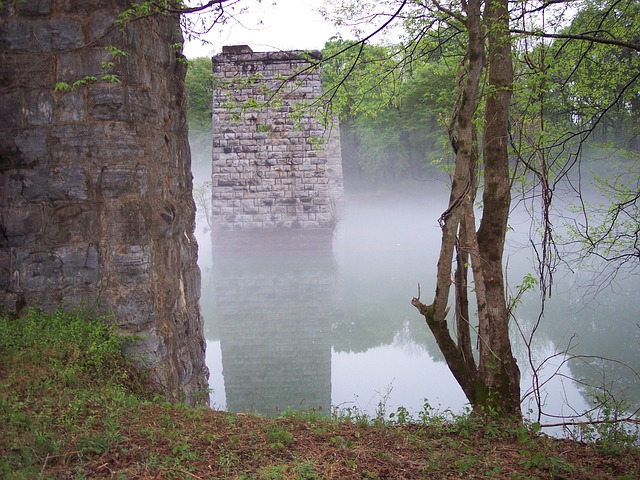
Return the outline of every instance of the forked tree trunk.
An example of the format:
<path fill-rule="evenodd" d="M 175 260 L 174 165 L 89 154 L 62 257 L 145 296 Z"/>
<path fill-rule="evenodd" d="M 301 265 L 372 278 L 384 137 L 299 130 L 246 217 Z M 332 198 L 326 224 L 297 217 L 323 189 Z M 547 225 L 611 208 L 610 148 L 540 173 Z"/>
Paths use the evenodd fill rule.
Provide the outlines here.
<path fill-rule="evenodd" d="M 485 40 L 482 25 L 483 17 L 480 0 L 470 0 L 466 5 L 466 24 L 469 37 L 462 85 L 456 115 L 456 135 L 452 135 L 456 161 L 449 207 L 441 216 L 442 242 L 438 264 L 436 293 L 433 304 L 425 305 L 416 297 L 411 302 L 425 318 L 449 367 L 476 413 L 520 418 L 519 370 L 511 351 L 509 335 L 509 319 L 504 288 L 502 260 L 510 202 L 510 189 L 507 145 L 509 104 L 513 79 L 507 5 L 507 0 L 494 0 L 487 2 L 484 14 L 488 43 L 487 51 L 489 94 L 485 108 L 483 146 L 484 173 L 483 214 L 477 235 L 473 206 L 477 179 L 476 165 L 478 154 L 477 137 L 474 119 L 479 103 L 479 87 L 485 60 Z M 471 264 L 478 315 L 478 359 L 474 358 L 471 345 L 471 325 L 468 309 L 467 265 Z M 452 281 L 455 285 L 455 341 L 447 321 L 449 293 Z M 451 277 L 455 252 L 456 274 Z"/>
<path fill-rule="evenodd" d="M 463 205 L 472 205 L 475 186 L 475 166 L 478 154 L 477 137 L 475 130 L 474 117 L 478 103 L 480 80 L 482 76 L 484 52 L 481 22 L 481 0 L 470 0 L 467 4 L 467 26 L 469 38 L 463 70 L 461 84 L 455 115 L 455 132 L 452 136 L 452 145 L 456 153 L 455 168 L 448 209 L 441 215 L 439 222 L 442 228 L 442 238 L 437 270 L 437 284 L 434 301 L 431 305 L 422 304 L 419 298 L 413 298 L 412 303 L 423 315 L 449 367 L 472 406 L 476 405 L 478 372 L 470 349 L 471 327 L 469 322 L 466 293 L 466 278 L 468 250 L 464 240 L 459 242 L 459 231 L 461 227 L 461 218 L 468 209 Z M 449 310 L 448 305 L 452 276 L 452 263 L 457 244 L 459 248 L 457 270 L 458 283 L 455 290 L 458 343 L 453 339 L 446 318 Z M 462 223 L 462 231 L 476 230 L 473 220 L 465 219 Z"/>

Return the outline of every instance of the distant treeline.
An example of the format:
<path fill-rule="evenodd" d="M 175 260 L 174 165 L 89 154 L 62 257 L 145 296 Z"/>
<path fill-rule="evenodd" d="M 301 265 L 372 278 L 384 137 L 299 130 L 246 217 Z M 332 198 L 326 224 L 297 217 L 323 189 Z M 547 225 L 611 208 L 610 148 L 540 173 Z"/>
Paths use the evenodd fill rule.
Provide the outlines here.
<path fill-rule="evenodd" d="M 325 91 L 322 107 L 340 119 L 345 179 L 346 186 L 375 187 L 392 187 L 409 179 L 423 181 L 441 176 L 453 158 L 450 135 L 452 113 L 461 99 L 455 99 L 456 86 L 462 77 L 459 69 L 466 42 L 465 33 L 461 30 L 421 36 L 419 40 L 387 45 L 359 44 L 353 41 L 333 40 L 327 42 L 323 51 L 323 83 Z M 639 86 L 640 57 L 637 53 L 604 43 L 572 42 L 558 38 L 533 44 L 518 40 L 514 46 L 516 83 L 513 98 L 510 139 L 515 170 L 518 162 L 534 162 L 537 157 L 544 156 L 560 172 L 577 159 L 598 175 L 609 175 L 640 153 L 640 90 Z M 209 164 L 210 158 L 211 101 L 213 82 L 210 58 L 199 58 L 190 61 L 186 82 L 188 94 L 188 115 L 194 164 Z M 633 42 L 628 32 L 638 31 L 640 7 L 636 4 L 620 12 L 629 25 L 621 21 L 611 25 L 600 25 L 621 41 Z M 567 27 L 567 32 L 589 30 L 589 23 L 598 18 L 597 3 L 579 12 Z M 406 38 L 412 38 L 414 26 L 406 25 Z M 492 93 L 486 87 L 482 93 L 484 99 Z M 605 24 L 609 17 L 602 15 Z"/>

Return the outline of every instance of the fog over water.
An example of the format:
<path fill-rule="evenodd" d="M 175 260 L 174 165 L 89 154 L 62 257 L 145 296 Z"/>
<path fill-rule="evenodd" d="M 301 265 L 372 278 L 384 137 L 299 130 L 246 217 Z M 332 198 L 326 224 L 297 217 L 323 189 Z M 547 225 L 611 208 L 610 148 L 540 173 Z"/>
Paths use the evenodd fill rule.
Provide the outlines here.
<path fill-rule="evenodd" d="M 347 195 L 330 248 L 322 250 L 287 249 L 273 252 L 259 244 L 236 254 L 215 250 L 201 221 L 198 228 L 199 260 L 202 272 L 202 305 L 207 343 L 207 363 L 211 372 L 212 404 L 213 408 L 274 414 L 290 408 L 311 409 L 353 408 L 375 416 L 383 404 L 388 415 L 401 406 L 418 416 L 426 403 L 442 411 L 462 412 L 467 404 L 464 395 L 446 366 L 425 323 L 410 302 L 420 284 L 423 301 L 433 298 L 441 232 L 436 220 L 447 205 L 444 185 L 435 182 L 420 184 L 421 195 L 389 196 Z M 573 354 L 603 355 L 629 364 L 640 371 L 638 278 L 629 277 L 617 287 L 617 294 L 607 293 L 591 299 L 580 286 L 583 279 L 587 285 L 594 272 L 559 272 L 552 297 L 547 301 L 545 315 L 532 344 L 531 359 L 535 366 L 571 345 Z M 543 411 L 553 415 L 571 415 L 589 408 L 584 389 L 569 379 L 577 376 L 597 385 L 606 384 L 637 404 L 640 394 L 637 378 L 627 369 L 609 365 L 599 368 L 599 360 L 589 358 L 564 364 L 561 356 L 546 362 L 539 374 L 542 381 L 556 372 L 555 377 L 542 388 Z M 529 230 L 527 218 L 515 215 L 512 221 L 513 231 L 507 251 L 511 291 L 527 273 L 536 275 L 526 239 Z M 530 331 L 541 309 L 538 291 L 529 291 L 515 313 L 524 334 Z M 528 353 L 513 323 L 514 349 L 522 370 L 522 395 L 531 390 L 532 378 Z M 522 404 L 535 420 L 536 405 L 531 395 Z"/>

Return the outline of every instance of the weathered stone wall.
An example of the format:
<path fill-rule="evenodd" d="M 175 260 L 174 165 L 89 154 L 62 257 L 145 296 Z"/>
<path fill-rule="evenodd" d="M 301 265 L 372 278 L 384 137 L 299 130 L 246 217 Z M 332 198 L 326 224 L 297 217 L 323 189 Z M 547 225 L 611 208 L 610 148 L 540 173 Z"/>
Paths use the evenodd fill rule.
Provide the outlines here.
<path fill-rule="evenodd" d="M 223 53 L 214 57 L 213 142 L 212 208 L 214 232 L 227 230 L 332 229 L 336 219 L 336 205 L 342 198 L 342 168 L 337 124 L 325 128 L 322 109 L 313 105 L 323 94 L 319 69 L 310 67 L 321 58 L 320 52 L 252 52 L 247 46 L 224 47 Z"/>
<path fill-rule="evenodd" d="M 0 305 L 13 310 L 37 304 L 51 310 L 61 301 L 74 305 L 84 301 L 112 312 L 123 331 L 141 334 L 145 339 L 138 352 L 153 366 L 156 379 L 167 391 L 183 390 L 187 401 L 194 401 L 197 391 L 207 387 L 208 372 L 204 360 L 204 342 L 199 308 L 200 274 L 197 263 L 189 147 L 184 109 L 184 67 L 171 45 L 181 41 L 178 18 L 159 16 L 131 23 L 123 30 L 112 26 L 116 14 L 129 6 L 129 0 L 29 0 L 8 4 L 0 13 Z M 104 46 L 112 44 L 128 54 L 123 57 L 111 57 Z M 88 76 L 96 78 L 74 88 L 59 88 L 71 84 Z M 118 83 L 101 78 L 105 73 L 118 75 Z M 115 63 L 105 72 L 102 61 Z"/>

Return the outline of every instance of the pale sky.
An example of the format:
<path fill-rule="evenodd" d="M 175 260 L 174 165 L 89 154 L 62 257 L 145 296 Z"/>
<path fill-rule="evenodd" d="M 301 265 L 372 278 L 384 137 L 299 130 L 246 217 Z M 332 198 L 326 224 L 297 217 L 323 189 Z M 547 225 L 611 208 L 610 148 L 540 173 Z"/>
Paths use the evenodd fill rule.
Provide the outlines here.
<path fill-rule="evenodd" d="M 236 21 L 231 20 L 227 25 L 215 26 L 205 37 L 213 45 L 203 45 L 198 41 L 185 42 L 184 53 L 188 58 L 211 56 L 221 52 L 223 45 L 248 45 L 255 51 L 293 50 L 302 49 L 322 49 L 326 41 L 338 32 L 337 28 L 323 19 L 318 10 L 324 0 L 263 0 L 259 2 L 255 0 L 247 0 L 243 2 L 250 8 L 250 12 L 238 15 Z M 342 31 L 343 38 L 349 38 L 350 34 Z"/>

